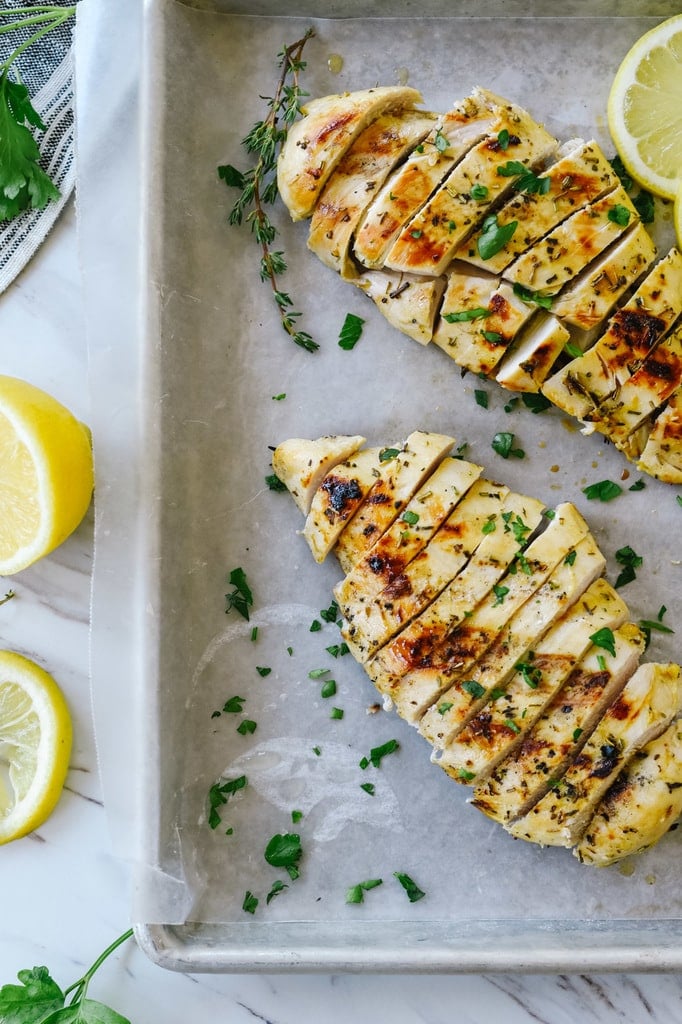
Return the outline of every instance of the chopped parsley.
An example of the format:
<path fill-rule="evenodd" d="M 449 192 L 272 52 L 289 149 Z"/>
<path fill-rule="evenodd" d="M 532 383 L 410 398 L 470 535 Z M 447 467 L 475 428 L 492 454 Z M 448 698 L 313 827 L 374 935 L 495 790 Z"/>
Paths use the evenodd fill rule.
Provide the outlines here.
<path fill-rule="evenodd" d="M 363 881 L 357 884 L 352 886 L 347 890 L 345 900 L 346 904 L 361 904 L 364 900 L 364 892 L 369 891 L 383 884 L 382 878 L 376 878 Z"/>
<path fill-rule="evenodd" d="M 258 898 L 254 896 L 250 890 L 247 890 L 244 897 L 242 908 L 246 913 L 254 914 L 259 902 Z"/>
<path fill-rule="evenodd" d="M 504 225 L 498 223 L 497 215 L 491 214 L 484 219 L 480 235 L 477 240 L 477 249 L 481 260 L 488 260 L 498 253 L 512 238 L 518 226 L 518 221 L 514 220 Z"/>
<path fill-rule="evenodd" d="M 237 732 L 242 735 L 252 734 L 256 731 L 257 727 L 257 723 L 255 721 L 248 719 L 244 719 L 237 728 Z"/>
<path fill-rule="evenodd" d="M 526 684 L 532 689 L 536 689 L 542 680 L 542 674 L 539 668 L 533 665 L 531 660 L 524 662 L 519 662 L 514 668 L 520 673 Z"/>
<path fill-rule="evenodd" d="M 616 590 L 636 579 L 636 569 L 640 567 L 643 563 L 643 558 L 636 553 L 628 544 L 615 552 L 615 559 L 623 567 L 616 580 L 615 586 Z"/>
<path fill-rule="evenodd" d="M 484 390 L 480 389 L 475 389 L 474 394 L 475 400 L 477 404 L 484 409 L 488 409 L 489 399 L 488 392 Z"/>
<path fill-rule="evenodd" d="M 473 199 L 477 201 L 483 201 L 487 199 L 489 194 L 489 189 L 487 186 L 480 184 L 475 184 L 472 188 L 470 194 Z"/>
<path fill-rule="evenodd" d="M 258 637 L 258 627 L 254 626 L 251 631 L 251 635 L 250 636 L 251 642 L 256 642 Z"/>
<path fill-rule="evenodd" d="M 577 555 L 577 551 L 574 549 L 568 553 L 563 560 L 565 565 L 573 566 L 575 563 Z"/>
<path fill-rule="evenodd" d="M 504 602 L 504 598 L 506 597 L 509 592 L 509 588 L 496 583 L 492 588 L 496 598 L 495 602 L 493 603 L 493 607 L 500 605 Z"/>
<path fill-rule="evenodd" d="M 502 176 L 509 177 L 518 176 L 518 180 L 513 184 L 516 191 L 542 195 L 546 194 L 550 188 L 550 179 L 547 177 L 538 177 L 527 167 L 521 161 L 509 161 L 497 168 L 497 174 Z"/>
<path fill-rule="evenodd" d="M 578 345 L 570 341 L 565 343 L 564 347 L 564 351 L 573 359 L 581 358 L 583 356 L 583 352 Z"/>
<path fill-rule="evenodd" d="M 400 449 L 394 448 L 386 448 L 381 451 L 379 455 L 379 461 L 382 462 L 390 461 L 396 458 L 400 455 Z"/>
<path fill-rule="evenodd" d="M 448 313 L 443 315 L 443 319 L 449 323 L 466 322 L 489 317 L 492 311 L 484 307 L 472 307 L 474 308 Z"/>
<path fill-rule="evenodd" d="M 276 880 L 273 884 L 266 898 L 266 904 L 269 905 L 274 898 L 288 888 L 288 884 L 284 883 L 280 880 Z"/>
<path fill-rule="evenodd" d="M 317 632 L 322 629 L 322 625 L 320 621 L 316 619 L 314 619 L 311 624 L 309 630 L 311 632 Z"/>
<path fill-rule="evenodd" d="M 324 683 L 321 689 L 320 696 L 325 699 L 335 695 L 337 691 L 337 685 L 334 679 L 327 679 Z"/>
<path fill-rule="evenodd" d="M 379 768 L 383 758 L 399 749 L 399 744 L 397 740 L 393 739 L 387 741 L 383 744 L 370 750 L 369 758 L 363 757 L 358 765 L 364 770 L 371 764 L 374 768 Z"/>
<path fill-rule="evenodd" d="M 475 773 L 467 770 L 461 767 L 458 771 L 458 778 L 465 782 L 471 782 L 475 777 Z"/>
<path fill-rule="evenodd" d="M 243 568 L 236 568 L 231 571 L 229 577 L 229 583 L 234 588 L 230 593 L 225 595 L 226 601 L 226 606 L 225 611 L 227 615 L 233 608 L 248 621 L 249 619 L 249 609 L 253 604 L 253 596 L 247 581 Z"/>
<path fill-rule="evenodd" d="M 449 145 L 447 137 L 439 130 L 437 130 L 434 142 L 436 150 L 441 154 L 445 153 Z"/>
<path fill-rule="evenodd" d="M 410 510 L 405 510 L 401 516 L 401 520 L 409 525 L 416 525 L 419 521 L 419 514 L 414 512 Z"/>
<path fill-rule="evenodd" d="M 645 489 L 646 485 L 644 480 L 640 478 L 627 489 L 632 492 L 640 491 Z"/>
<path fill-rule="evenodd" d="M 485 688 L 477 681 L 472 679 L 470 680 L 466 680 L 461 684 L 461 688 L 473 698 L 471 699 L 479 699 L 485 695 L 486 691 Z"/>
<path fill-rule="evenodd" d="M 312 669 L 308 674 L 308 678 L 312 680 L 320 679 L 329 674 L 330 670 L 331 669 L 325 668 Z"/>
<path fill-rule="evenodd" d="M 275 401 L 281 401 L 285 399 L 286 399 L 286 393 L 280 393 L 272 396 L 272 400 Z"/>
<path fill-rule="evenodd" d="M 267 677 L 272 671 L 271 667 L 263 666 L 256 666 L 256 670 L 261 677 Z"/>
<path fill-rule="evenodd" d="M 499 147 L 502 151 L 507 151 L 510 141 L 510 134 L 508 129 L 502 129 L 497 136 L 497 140 Z"/>
<path fill-rule="evenodd" d="M 347 351 L 352 350 L 361 336 L 363 327 L 365 320 L 355 314 L 347 313 L 339 336 L 338 344 L 340 348 Z"/>
<path fill-rule="evenodd" d="M 609 627 L 604 627 L 589 636 L 589 638 L 595 646 L 599 647 L 607 651 L 611 656 L 615 656 L 615 639 L 613 631 Z"/>
<path fill-rule="evenodd" d="M 649 646 L 651 639 L 651 632 L 653 631 L 662 633 L 673 634 L 674 630 L 663 623 L 663 618 L 667 610 L 666 606 L 662 605 L 658 613 L 656 620 L 640 620 L 639 626 L 643 633 L 645 638 L 645 650 Z"/>
<path fill-rule="evenodd" d="M 496 524 L 495 522 L 496 514 L 492 512 L 484 523 L 481 528 L 481 533 L 485 535 L 491 534 L 496 531 Z"/>
<path fill-rule="evenodd" d="M 320 611 L 320 615 L 323 620 L 328 623 L 334 623 L 337 621 L 339 614 L 339 609 L 338 604 L 333 600 L 329 607 Z"/>
<path fill-rule="evenodd" d="M 452 702 L 443 702 L 437 706 L 437 710 L 440 715 L 443 716 L 454 706 Z"/>
<path fill-rule="evenodd" d="M 360 786 L 361 789 L 371 796 L 375 796 L 375 785 L 372 783 L 362 783 Z"/>
<path fill-rule="evenodd" d="M 344 656 L 350 652 L 348 645 L 344 641 L 343 643 L 328 646 L 324 649 L 333 657 L 336 658 Z"/>
<path fill-rule="evenodd" d="M 522 448 L 514 447 L 514 434 L 510 432 L 499 432 L 494 435 L 491 445 L 495 452 L 505 459 L 510 457 L 525 458 L 525 453 Z"/>
<path fill-rule="evenodd" d="M 330 719 L 335 720 L 339 720 L 343 719 L 344 715 L 344 710 L 337 707 L 333 707 L 330 713 Z"/>
<path fill-rule="evenodd" d="M 528 392 L 521 395 L 521 399 L 523 403 L 532 413 L 537 414 L 544 412 L 551 407 L 552 403 L 541 393 Z"/>
<path fill-rule="evenodd" d="M 620 226 L 627 226 L 631 217 L 631 211 L 625 206 L 621 204 L 617 204 L 609 209 L 607 216 L 608 220 Z"/>
<path fill-rule="evenodd" d="M 226 713 L 240 713 L 242 710 L 242 706 L 246 699 L 246 698 L 239 696 L 233 696 L 223 705 L 222 711 Z"/>
<path fill-rule="evenodd" d="M 545 295 L 537 291 L 532 290 L 516 282 L 513 286 L 513 291 L 515 295 L 528 304 L 533 304 L 546 309 L 550 309 L 553 301 L 553 295 Z"/>
<path fill-rule="evenodd" d="M 247 779 L 245 775 L 241 776 L 230 780 L 220 781 L 211 786 L 209 790 L 209 809 L 208 824 L 211 829 L 216 829 L 221 822 L 221 818 L 218 809 L 227 804 L 229 797 L 245 787 L 247 784 Z"/>
<path fill-rule="evenodd" d="M 405 873 L 399 872 L 393 872 L 394 876 L 404 889 L 407 894 L 408 898 L 411 903 L 416 902 L 421 899 L 426 895 L 417 885 L 410 876 Z"/>
<path fill-rule="evenodd" d="M 611 501 L 622 493 L 622 487 L 618 484 L 609 480 L 602 480 L 583 488 L 583 492 L 589 500 L 599 500 L 603 502 Z"/>
<path fill-rule="evenodd" d="M 286 869 L 291 879 L 296 880 L 300 874 L 298 866 L 303 853 L 299 835 L 290 833 L 274 834 L 268 843 L 264 852 L 264 856 L 267 863 L 274 867 L 281 867 Z"/>
<path fill-rule="evenodd" d="M 265 476 L 265 481 L 269 489 L 276 492 L 283 492 L 287 490 L 286 485 L 273 472 L 273 474 Z"/>
<path fill-rule="evenodd" d="M 291 815 L 292 823 L 297 824 L 301 820 L 303 816 L 303 812 L 297 809 L 291 811 Z"/>
<path fill-rule="evenodd" d="M 572 737 L 574 742 L 577 742 L 581 735 L 582 735 L 583 731 L 581 728 L 576 728 L 573 732 Z"/>

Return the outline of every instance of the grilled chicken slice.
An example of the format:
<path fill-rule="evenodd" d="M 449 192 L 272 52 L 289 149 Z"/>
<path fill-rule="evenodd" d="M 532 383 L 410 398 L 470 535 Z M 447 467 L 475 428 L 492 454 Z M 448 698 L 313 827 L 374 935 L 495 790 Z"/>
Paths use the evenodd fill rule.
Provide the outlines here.
<path fill-rule="evenodd" d="M 609 248 L 601 258 L 595 261 L 566 288 L 552 305 L 553 313 L 568 324 L 587 330 L 600 326 L 626 291 L 641 277 L 656 259 L 656 248 L 651 238 L 641 223 L 637 223 L 631 231 Z"/>
<path fill-rule="evenodd" d="M 430 664 L 418 673 L 433 680 L 435 692 L 431 705 L 421 719 L 418 730 L 438 749 L 442 749 L 490 697 L 488 689 L 478 681 L 476 663 L 488 653 L 489 649 L 525 602 L 535 597 L 554 569 L 588 533 L 587 525 L 573 505 L 565 503 L 555 509 L 555 516 L 544 531 L 530 543 L 511 566 L 509 572 L 463 623 L 450 633 L 431 655 Z M 523 531 L 514 529 L 517 540 L 525 539 Z M 510 521 L 509 526 L 518 525 Z"/>
<path fill-rule="evenodd" d="M 608 655 L 603 648 L 592 646 L 527 735 L 519 748 L 501 762 L 475 791 L 472 803 L 486 815 L 506 825 L 525 814 L 564 773 L 607 708 L 617 696 L 635 670 L 644 647 L 644 637 L 640 629 L 632 623 L 627 623 L 613 631 L 615 656 Z"/>
<path fill-rule="evenodd" d="M 495 105 L 483 92 L 477 90 L 442 117 L 431 133 L 394 174 L 372 201 L 357 231 L 354 247 L 355 256 L 362 265 L 371 269 L 382 268 L 386 254 L 404 225 L 428 199 L 444 177 L 469 149 L 487 135 L 495 120 Z"/>
<path fill-rule="evenodd" d="M 630 435 L 657 409 L 661 407 L 682 384 L 682 324 L 664 339 L 646 358 L 642 364 L 612 397 L 602 402 L 598 408 L 586 415 L 584 433 L 590 433 L 595 429 L 604 434 L 620 448 L 624 445 Z"/>
<path fill-rule="evenodd" d="M 682 311 L 682 255 L 673 248 L 646 276 L 633 295 L 612 317 L 606 331 L 590 350 L 561 369 L 546 381 L 542 391 L 555 405 L 581 420 L 625 383 L 680 315 Z"/>
<path fill-rule="evenodd" d="M 518 257 L 504 272 L 504 278 L 544 295 L 556 295 L 568 282 L 574 278 L 611 244 L 623 234 L 628 226 L 638 220 L 637 212 L 622 186 L 618 187 L 604 197 L 574 213 L 549 234 Z"/>
<path fill-rule="evenodd" d="M 399 714 L 409 722 L 415 723 L 438 695 L 441 685 L 438 672 L 430 670 L 434 655 L 451 631 L 457 628 L 473 614 L 473 610 L 499 581 L 518 555 L 521 545 L 511 528 L 506 532 L 504 516 L 524 523 L 531 534 L 541 520 L 543 505 L 534 499 L 510 493 L 504 500 L 504 511 L 498 516 L 494 512 L 481 528 L 482 539 L 470 561 L 425 611 L 379 652 L 367 666 L 368 674 L 379 690 L 393 701 Z"/>
<path fill-rule="evenodd" d="M 443 693 L 437 705 L 427 711 L 422 722 L 425 731 L 439 725 L 441 752 L 434 760 L 449 774 L 460 781 L 468 781 L 469 770 L 462 757 L 462 749 L 458 744 L 463 720 L 469 720 L 469 729 L 472 724 L 471 705 L 474 700 L 481 708 L 474 720 L 487 713 L 491 718 L 497 704 L 507 704 L 505 693 L 518 663 L 523 661 L 545 633 L 604 571 L 606 560 L 589 534 L 573 548 L 557 566 L 545 582 L 515 613 L 500 632 L 493 644 L 471 669 L 469 682 L 475 682 L 478 686 L 468 688 L 469 703 L 460 700 L 460 689 L 455 687 L 450 691 Z M 508 718 L 505 723 L 509 732 L 520 731 L 523 723 Z M 503 604 L 508 596 L 505 586 L 498 588 L 496 601 Z M 431 726 L 427 725 L 427 718 L 432 718 Z"/>
<path fill-rule="evenodd" d="M 275 449 L 272 459 L 272 466 L 275 474 L 286 486 L 300 510 L 307 515 L 314 495 L 325 476 L 334 466 L 348 459 L 364 444 L 366 439 L 361 436 L 330 435 L 314 440 L 295 438 L 283 442 Z"/>
<path fill-rule="evenodd" d="M 680 668 L 676 665 L 647 664 L 639 667 L 611 706 L 607 709 L 591 735 L 563 776 L 523 818 L 506 827 L 516 837 L 544 845 L 570 847 L 579 841 L 601 799 L 633 754 L 665 731 L 678 711 L 680 701 L 679 682 Z"/>
<path fill-rule="evenodd" d="M 637 468 L 665 482 L 682 485 L 682 386 L 674 392 L 663 411 L 656 420 L 647 439 L 637 463 Z"/>
<path fill-rule="evenodd" d="M 534 307 L 517 297 L 509 283 L 499 283 L 493 278 L 475 278 L 453 271 L 448 278 L 448 286 L 432 340 L 462 367 L 478 374 L 490 375 L 501 360 L 511 342 L 534 311 Z"/>
<path fill-rule="evenodd" d="M 426 546 L 410 563 L 376 598 L 365 605 L 364 614 L 343 627 L 343 635 L 354 657 L 363 664 L 396 633 L 427 607 L 456 576 L 476 550 L 484 537 L 482 530 L 485 524 L 497 519 L 504 507 L 503 503 L 509 492 L 508 488 L 487 480 L 477 480 Z"/>
<path fill-rule="evenodd" d="M 570 338 L 570 333 L 555 317 L 540 310 L 520 331 L 511 347 L 507 352 L 500 367 L 495 374 L 496 381 L 505 388 L 516 392 L 537 393 Z"/>
<path fill-rule="evenodd" d="M 443 460 L 409 501 L 403 512 L 334 589 L 334 595 L 342 615 L 351 626 L 356 619 L 362 619 L 369 602 L 404 571 L 414 557 L 419 553 L 481 473 L 482 467 L 466 461 L 450 457 Z"/>
<path fill-rule="evenodd" d="M 436 115 L 415 111 L 406 111 L 401 114 L 383 115 L 361 133 L 339 163 L 320 196 L 311 219 L 308 247 L 328 266 L 349 280 L 356 277 L 358 272 L 350 253 L 352 237 L 373 195 L 382 185 L 396 164 L 416 145 L 425 138 L 436 119 Z"/>
<path fill-rule="evenodd" d="M 628 609 L 611 585 L 603 579 L 598 579 L 588 588 L 583 596 L 571 605 L 559 621 L 519 660 L 511 677 L 499 697 L 495 694 L 490 703 L 479 712 L 447 747 L 440 762 L 441 766 L 458 781 L 479 785 L 501 760 L 518 747 L 590 646 L 590 636 L 601 628 L 616 629 L 628 618 Z"/>
<path fill-rule="evenodd" d="M 381 448 L 367 448 L 356 452 L 346 461 L 336 465 L 326 474 L 314 494 L 302 533 L 310 548 L 316 562 L 321 563 L 333 548 L 341 532 L 352 517 L 381 473 Z"/>
<path fill-rule="evenodd" d="M 660 736 L 638 751 L 599 804 L 580 841 L 573 851 L 581 862 L 600 867 L 605 867 L 651 847 L 674 825 L 682 812 L 682 721 L 677 720 Z"/>
<path fill-rule="evenodd" d="M 345 527 L 338 538 L 335 550 L 344 573 L 348 573 L 399 516 L 414 493 L 428 477 L 448 453 L 454 444 L 454 438 L 444 435 L 415 430 L 407 439 L 402 448 L 384 449 L 381 454 L 382 472 L 366 496 L 355 515 Z"/>
<path fill-rule="evenodd" d="M 517 221 L 519 226 L 510 239 L 498 252 L 484 260 L 479 255 L 477 245 L 481 231 L 477 231 L 456 251 L 456 257 L 494 273 L 501 273 L 518 256 L 578 209 L 597 199 L 618 185 L 618 179 L 596 141 L 583 142 L 577 139 L 567 150 L 548 170 L 538 175 L 541 185 L 535 187 L 538 191 L 519 190 L 497 213 L 498 226 L 503 226 Z"/>
<path fill-rule="evenodd" d="M 295 222 L 310 216 L 327 181 L 359 134 L 381 115 L 409 110 L 422 101 L 421 93 L 409 87 L 395 86 L 332 95 L 312 100 L 301 108 L 304 116 L 289 128 L 287 138 L 278 158 L 277 179 L 278 191 Z"/>
<path fill-rule="evenodd" d="M 535 168 L 555 151 L 557 142 L 521 108 L 507 101 L 499 100 L 499 114 L 489 136 L 473 147 L 454 168 L 431 198 L 404 226 L 385 258 L 385 266 L 395 270 L 439 275 L 446 269 L 460 245 L 476 228 L 489 204 L 501 199 L 512 190 L 519 174 L 507 176 L 497 170 L 512 161 Z"/>
<path fill-rule="evenodd" d="M 435 320 L 446 285 L 446 277 L 432 278 L 418 275 L 386 272 L 377 270 L 361 273 L 352 281 L 372 299 L 383 316 L 398 330 L 422 344 L 426 344 L 432 339 Z"/>

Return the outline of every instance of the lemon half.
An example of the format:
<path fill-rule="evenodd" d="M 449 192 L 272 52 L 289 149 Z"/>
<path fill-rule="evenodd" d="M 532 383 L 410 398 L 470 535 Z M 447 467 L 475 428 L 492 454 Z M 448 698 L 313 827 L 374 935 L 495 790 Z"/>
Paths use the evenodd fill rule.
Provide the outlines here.
<path fill-rule="evenodd" d="M 640 38 L 626 55 L 617 72 L 608 98 L 608 124 L 613 141 L 625 167 L 639 185 L 664 198 L 674 199 L 682 181 L 682 15 L 678 15 L 663 22 Z"/>
<path fill-rule="evenodd" d="M 21 837 L 40 826 L 51 813 L 60 797 L 68 768 L 72 742 L 72 724 L 65 698 L 53 678 L 39 666 L 20 654 L 0 650 L 0 845 Z"/>
<path fill-rule="evenodd" d="M 50 395 L 23 380 L 0 375 L 0 577 L 16 573 L 50 552 L 65 540 L 81 522 L 89 506 L 93 488 L 93 463 L 89 431 L 63 405 Z"/>

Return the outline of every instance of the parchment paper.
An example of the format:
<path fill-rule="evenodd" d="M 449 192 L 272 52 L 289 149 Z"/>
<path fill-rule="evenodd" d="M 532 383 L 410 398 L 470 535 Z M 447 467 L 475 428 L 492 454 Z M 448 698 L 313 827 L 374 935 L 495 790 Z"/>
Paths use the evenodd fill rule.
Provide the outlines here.
<path fill-rule="evenodd" d="M 144 662 L 142 857 L 134 915 L 141 921 L 243 922 L 245 891 L 259 896 L 259 921 L 425 920 L 679 918 L 679 842 L 675 833 L 627 869 L 597 871 L 580 865 L 566 850 L 543 850 L 515 841 L 466 804 L 467 792 L 429 762 L 429 748 L 414 730 L 387 711 L 367 712 L 378 698 L 363 670 L 348 657 L 335 661 L 324 649 L 338 641 L 338 627 L 310 631 L 340 574 L 333 560 L 316 567 L 298 531 L 303 521 L 289 497 L 266 489 L 270 449 L 286 437 L 361 432 L 372 445 L 397 443 L 416 427 L 450 433 L 495 477 L 550 504 L 571 499 L 586 516 L 616 578 L 614 551 L 628 543 L 645 559 L 637 579 L 622 591 L 635 619 L 652 618 L 667 604 L 666 623 L 680 631 L 680 511 L 673 488 L 648 479 L 642 492 L 626 490 L 639 477 L 631 468 L 624 494 L 608 505 L 587 501 L 580 488 L 603 478 L 620 480 L 627 464 L 598 437 L 586 439 L 558 412 L 503 411 L 509 394 L 466 376 L 436 348 L 423 348 L 390 328 L 366 299 L 320 264 L 306 249 L 306 225 L 291 225 L 281 206 L 275 213 L 290 266 L 285 282 L 321 348 L 314 356 L 295 348 L 281 331 L 267 288 L 258 280 L 258 251 L 247 230 L 226 225 L 233 196 L 216 177 L 218 163 L 247 164 L 239 141 L 262 112 L 276 77 L 273 56 L 308 27 L 301 20 L 220 16 L 165 5 L 165 65 L 152 70 L 157 90 L 152 120 L 154 141 L 148 181 L 151 333 L 141 339 L 144 425 L 139 500 L 143 545 L 131 549 L 142 588 L 136 639 Z M 316 21 L 303 85 L 313 96 L 405 80 L 422 91 L 426 108 L 444 110 L 478 83 L 522 103 L 559 138 L 595 136 L 612 153 L 603 121 L 608 86 L 627 47 L 653 23 L 651 19 L 454 19 Z M 290 879 L 265 863 L 263 851 L 273 833 L 298 831 L 304 850 L 300 877 L 266 908 L 265 897 L 275 879 Z M 224 614 L 227 573 L 243 567 L 255 594 L 252 620 Z M 217 830 L 207 826 L 207 794 L 214 781 L 247 775 L 248 786 L 230 799 Z M 346 311 L 366 318 L 363 336 L 352 353 L 335 344 Z M 496 430 L 513 430 L 527 458 L 504 462 L 489 446 Z M 401 747 L 377 769 L 360 770 L 357 763 L 373 747 L 393 737 Z M 343 903 L 347 887 L 373 876 L 385 879 L 360 908 Z M 658 661 L 678 657 L 675 636 L 655 635 L 647 657 Z M 411 907 L 394 871 L 409 873 L 428 895 Z M 309 672 L 327 667 L 339 690 L 327 701 Z M 657 233 L 663 250 L 671 238 L 668 209 L 659 205 Z M 242 714 L 212 715 L 236 694 L 245 698 Z M 482 385 L 489 393 L 489 410 L 477 406 L 472 391 Z M 240 735 L 236 727 L 245 717 L 258 722 L 255 734 Z M 332 53 L 342 56 L 343 71 L 333 75 L 327 64 Z M 108 539 L 100 533 L 99 556 L 106 560 Z M 377 787 L 373 798 L 359 787 L 369 780 Z M 330 719 L 331 705 L 343 709 L 343 720 Z M 94 372 L 95 398 L 105 384 Z"/>

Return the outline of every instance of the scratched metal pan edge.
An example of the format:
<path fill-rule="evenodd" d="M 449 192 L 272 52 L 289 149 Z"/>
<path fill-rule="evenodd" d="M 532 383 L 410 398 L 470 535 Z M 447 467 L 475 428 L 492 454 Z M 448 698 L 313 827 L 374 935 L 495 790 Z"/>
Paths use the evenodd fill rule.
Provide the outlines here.
<path fill-rule="evenodd" d="M 135 930 L 139 943 L 154 962 L 177 971 L 385 971 L 397 970 L 459 972 L 486 971 L 673 971 L 682 968 L 682 923 L 674 919 L 619 920 L 595 917 L 588 921 L 555 919 L 509 918 L 499 921 L 488 919 L 400 921 L 396 938 L 396 919 L 355 922 L 338 920 L 208 923 L 199 919 L 186 924 L 140 923 Z M 147 193 L 144 230 L 146 273 L 141 276 L 151 284 L 143 302 L 146 331 L 145 371 L 149 388 L 146 421 L 147 437 L 160 444 L 161 431 L 157 406 L 169 383 L 176 383 L 183 370 L 181 357 L 158 334 L 168 328 L 159 312 L 165 286 L 180 279 L 183 265 L 179 254 L 168 252 L 164 231 L 168 197 L 151 197 L 151 183 L 164 179 L 161 170 L 166 148 L 178 143 L 167 135 L 167 97 L 163 89 L 177 55 L 184 52 L 185 41 L 174 37 L 167 9 L 178 6 L 175 0 L 146 0 L 143 103 L 143 146 Z M 154 864 L 161 862 L 171 884 L 186 868 L 176 850 L 168 850 L 169 821 L 159 821 L 171 813 L 163 788 L 161 753 L 147 764 L 144 781 L 145 855 Z M 146 635 L 143 651 L 153 743 L 163 746 L 164 710 L 170 683 L 163 669 L 163 636 Z M 157 550 L 166 563 L 161 580 L 152 571 L 147 578 L 152 589 L 184 573 L 164 544 L 164 521 L 158 510 L 150 509 L 148 555 Z M 277 5 L 267 3 L 239 5 L 202 0 L 184 5 L 202 11 L 261 15 L 267 24 L 279 21 L 271 13 Z M 576 0 L 568 6 L 567 15 L 595 14 L 597 8 L 607 19 L 615 13 L 616 4 L 593 5 Z M 332 14 L 339 19 L 350 19 L 346 32 L 363 6 L 351 0 L 334 5 Z M 504 5 L 491 0 L 479 13 L 490 18 L 503 6 L 506 18 L 527 10 L 527 4 Z M 424 16 L 448 18 L 452 5 L 435 1 L 419 11 Z M 396 11 L 396 4 L 374 4 L 373 15 L 382 16 L 386 10 L 409 18 L 412 6 L 407 2 Z M 320 14 L 317 3 L 302 3 L 291 10 L 291 17 L 310 18 Z M 646 15 L 657 20 L 673 12 L 668 3 L 647 4 Z M 619 13 L 643 15 L 641 7 L 634 0 L 626 10 L 619 4 Z M 160 477 L 173 469 L 167 452 L 160 462 Z M 551 12 L 552 4 L 536 4 L 535 17 Z M 289 17 L 281 20 L 283 38 L 290 36 Z M 177 917 L 191 920 L 191 905 Z M 181 448 L 180 433 L 171 440 Z"/>

